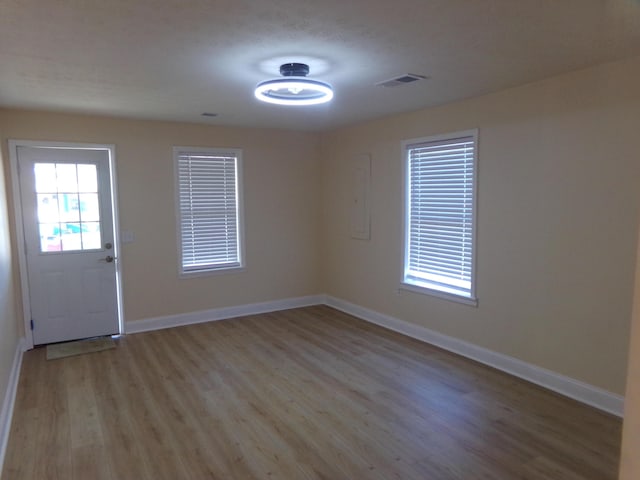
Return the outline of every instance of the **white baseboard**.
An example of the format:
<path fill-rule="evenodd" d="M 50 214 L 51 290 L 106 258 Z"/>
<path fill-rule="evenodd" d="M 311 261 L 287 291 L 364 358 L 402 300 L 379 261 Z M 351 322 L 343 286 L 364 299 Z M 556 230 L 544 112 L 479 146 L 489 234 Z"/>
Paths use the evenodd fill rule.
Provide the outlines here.
<path fill-rule="evenodd" d="M 0 474 L 2 470 L 11 427 L 11 423 L 16 396 L 22 360 L 26 345 L 25 339 L 21 338 L 16 347 L 13 362 L 5 395 L 0 412 Z"/>
<path fill-rule="evenodd" d="M 125 333 L 130 334 L 225 319 L 321 304 L 327 305 L 364 320 L 417 339 L 479 362 L 531 382 L 609 413 L 622 417 L 624 408 L 624 397 L 574 379 L 503 354 L 437 332 L 424 327 L 389 316 L 334 297 L 323 295 L 313 295 L 245 305 L 235 306 L 161 317 L 150 318 L 125 323 Z"/>
<path fill-rule="evenodd" d="M 624 407 L 624 397 L 574 379 L 506 355 L 495 352 L 487 349 L 387 315 L 379 313 L 334 297 L 326 296 L 325 303 L 329 306 L 367 321 L 434 345 L 444 349 L 479 362 L 518 377 L 622 418 Z"/>
<path fill-rule="evenodd" d="M 251 315 L 321 304 L 324 303 L 325 295 L 313 295 L 311 296 L 299 297 L 237 306 L 227 307 L 189 313 L 144 319 L 125 323 L 125 333 L 129 334 L 200 323 L 222 320 L 242 316 Z"/>

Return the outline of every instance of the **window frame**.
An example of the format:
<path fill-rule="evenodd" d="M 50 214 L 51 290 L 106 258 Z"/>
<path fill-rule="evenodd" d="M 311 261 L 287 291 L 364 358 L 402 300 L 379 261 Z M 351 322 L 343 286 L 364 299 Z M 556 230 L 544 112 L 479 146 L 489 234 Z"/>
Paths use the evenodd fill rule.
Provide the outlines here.
<path fill-rule="evenodd" d="M 242 150 L 237 148 L 202 147 L 176 146 L 173 149 L 174 177 L 174 198 L 178 259 L 178 272 L 180 278 L 189 278 L 240 272 L 245 270 L 246 264 L 244 241 L 244 212 L 243 165 Z M 236 218 L 238 263 L 231 266 L 205 266 L 201 268 L 185 270 L 183 263 L 183 256 L 180 199 L 180 184 L 179 161 L 180 155 L 186 153 L 200 153 L 215 156 L 235 157 L 236 166 Z"/>
<path fill-rule="evenodd" d="M 402 217 L 403 221 L 403 260 L 400 281 L 400 289 L 408 291 L 432 296 L 472 306 L 478 306 L 476 273 L 477 255 L 478 167 L 478 129 L 460 131 L 404 140 L 401 143 L 401 154 L 403 169 L 402 179 L 403 205 Z M 472 214 L 471 269 L 470 280 L 471 284 L 469 296 L 458 293 L 449 292 L 425 281 L 424 283 L 408 279 L 410 230 L 411 224 L 409 217 L 411 197 L 411 188 L 409 151 L 411 147 L 430 142 L 453 140 L 463 137 L 472 137 L 474 149 L 473 162 L 472 197 Z"/>

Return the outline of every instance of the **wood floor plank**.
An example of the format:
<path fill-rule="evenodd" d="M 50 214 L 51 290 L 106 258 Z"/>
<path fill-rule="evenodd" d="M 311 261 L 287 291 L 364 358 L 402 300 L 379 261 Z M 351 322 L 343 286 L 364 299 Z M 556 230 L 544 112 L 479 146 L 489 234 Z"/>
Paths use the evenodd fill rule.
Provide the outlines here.
<path fill-rule="evenodd" d="M 25 353 L 2 480 L 63 479 L 136 480 L 178 479 L 389 480 L 511 479 L 542 480 L 615 480 L 622 427 L 619 419 L 483 365 L 357 319 L 323 305 L 120 337 L 117 349 L 46 362 L 42 348 Z"/>
<path fill-rule="evenodd" d="M 65 359 L 67 366 L 63 372 L 65 383 L 68 407 L 71 443 L 71 449 L 94 446 L 104 447 L 104 443 L 93 384 L 89 375 L 88 356 L 78 356 Z"/>
<path fill-rule="evenodd" d="M 129 398 L 125 395 L 124 384 L 130 380 L 128 368 L 129 364 L 133 362 L 132 352 L 127 348 L 118 348 L 118 355 L 108 355 L 92 354 L 89 361 L 104 440 L 106 457 L 101 458 L 105 468 L 111 468 L 114 480 L 118 480 L 127 478 L 144 479 L 150 478 L 147 472 L 149 460 L 144 455 L 142 441 L 133 421 L 131 407 L 132 402 L 138 402 L 139 398 Z"/>
<path fill-rule="evenodd" d="M 111 465 L 106 458 L 107 453 L 102 446 L 94 445 L 87 445 L 72 449 L 72 480 L 115 480 L 111 471 Z"/>

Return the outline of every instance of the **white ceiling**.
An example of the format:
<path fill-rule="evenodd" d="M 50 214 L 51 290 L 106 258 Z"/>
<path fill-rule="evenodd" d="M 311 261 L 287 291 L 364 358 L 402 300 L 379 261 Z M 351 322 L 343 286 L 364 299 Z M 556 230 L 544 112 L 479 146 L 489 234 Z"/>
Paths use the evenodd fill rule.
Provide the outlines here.
<path fill-rule="evenodd" d="M 640 2 L 636 0 L 163 0 L 0 0 L 0 106 L 95 113 L 142 118 L 308 130 L 321 130 L 491 92 L 611 60 L 640 55 Z M 279 64 L 298 60 L 311 66 L 310 76 L 333 84 L 336 96 L 332 104 L 306 107 L 285 107 L 258 103 L 251 94 L 260 80 L 278 76 Z M 378 82 L 406 73 L 429 75 L 431 79 L 393 88 L 374 86 Z M 218 113 L 216 118 L 201 117 L 202 112 Z"/>

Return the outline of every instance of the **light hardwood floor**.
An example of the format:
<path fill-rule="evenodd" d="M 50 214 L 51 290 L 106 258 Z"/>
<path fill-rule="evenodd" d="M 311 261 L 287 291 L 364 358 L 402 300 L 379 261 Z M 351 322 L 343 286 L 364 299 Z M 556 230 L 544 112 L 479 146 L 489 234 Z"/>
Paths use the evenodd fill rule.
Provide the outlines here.
<path fill-rule="evenodd" d="M 323 305 L 122 337 L 114 350 L 46 362 L 43 348 L 25 353 L 15 413 L 2 480 L 64 479 L 93 480 L 261 479 L 386 480 L 492 479 L 599 480 L 615 479 L 620 445 L 621 420 L 476 363 L 359 320 Z"/>

